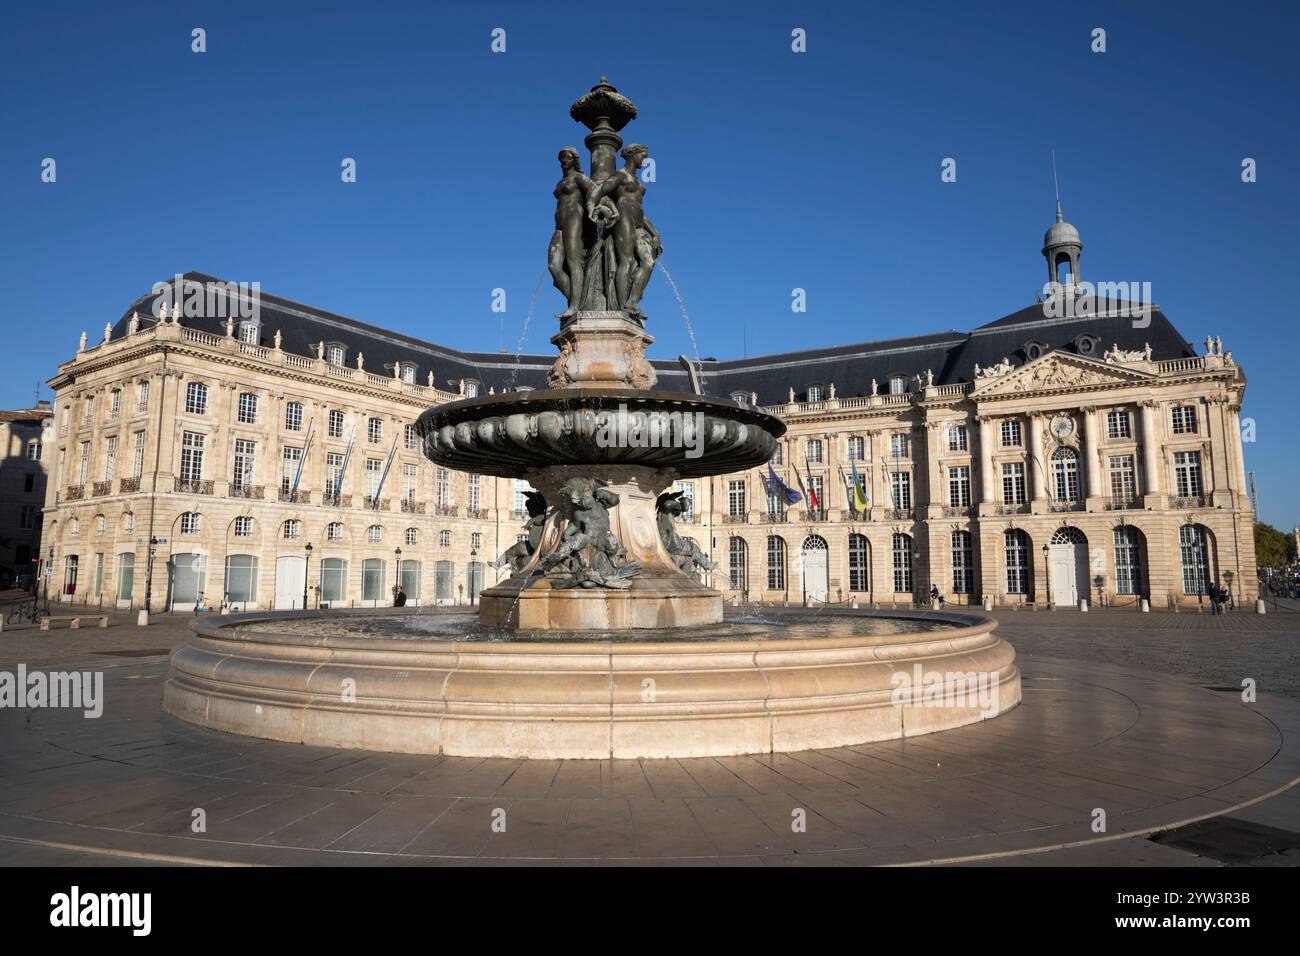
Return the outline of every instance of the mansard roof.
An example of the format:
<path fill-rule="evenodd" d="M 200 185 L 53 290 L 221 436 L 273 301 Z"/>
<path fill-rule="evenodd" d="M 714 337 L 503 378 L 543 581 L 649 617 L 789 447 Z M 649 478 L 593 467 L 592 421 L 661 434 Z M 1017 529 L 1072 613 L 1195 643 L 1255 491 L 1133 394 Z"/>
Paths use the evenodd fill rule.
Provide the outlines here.
<path fill-rule="evenodd" d="M 792 387 L 800 399 L 811 384 L 835 384 L 840 397 L 867 395 L 873 378 L 884 392 L 890 375 L 922 376 L 931 369 L 938 385 L 972 381 L 975 365 L 990 366 L 1007 357 L 1017 368 L 1029 360 L 1025 347 L 1037 342 L 1046 349 L 1078 354 L 1081 335 L 1094 342 L 1093 358 L 1112 347 L 1140 351 L 1149 343 L 1155 360 L 1189 357 L 1196 353 L 1155 305 L 1144 323 L 1113 309 L 1095 315 L 1061 318 L 1048 315 L 1044 303 L 1037 303 L 965 332 L 952 330 L 823 348 L 700 363 L 704 392 L 717 397 L 756 393 L 761 404 L 785 403 Z M 364 352 L 366 370 L 390 374 L 394 363 L 415 363 L 420 384 L 432 370 L 437 387 L 454 390 L 459 379 L 473 379 L 485 389 L 542 388 L 555 356 L 458 350 L 264 292 L 260 294 L 261 344 L 270 345 L 278 329 L 284 351 L 314 356 L 316 342 L 338 343 L 346 348 L 346 364 L 354 368 L 357 351 Z M 113 329 L 113 339 L 124 335 L 132 314 L 138 311 L 143 328 L 157 321 L 153 313 L 154 292 L 137 297 Z M 685 373 L 672 359 L 653 360 L 662 389 L 689 391 Z M 180 318 L 183 325 L 218 334 L 224 334 L 225 316 Z M 184 279 L 206 285 L 226 282 L 203 273 L 188 272 Z"/>

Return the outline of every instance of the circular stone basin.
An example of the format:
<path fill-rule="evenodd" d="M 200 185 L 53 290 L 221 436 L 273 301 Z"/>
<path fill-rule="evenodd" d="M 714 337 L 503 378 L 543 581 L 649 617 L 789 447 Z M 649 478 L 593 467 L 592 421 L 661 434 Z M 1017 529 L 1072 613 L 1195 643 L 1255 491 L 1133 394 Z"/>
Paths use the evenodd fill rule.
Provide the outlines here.
<path fill-rule="evenodd" d="M 195 637 L 173 653 L 163 707 L 177 717 L 218 730 L 313 745 L 462 756 L 565 759 L 717 756 L 826 748 L 928 733 L 987 719 L 1016 706 L 1021 696 L 1013 648 L 994 633 L 995 621 L 970 613 L 763 608 L 729 613 L 724 624 L 707 628 L 572 634 L 479 628 L 473 611 L 269 613 L 194 620 Z"/>
<path fill-rule="evenodd" d="M 771 458 L 786 426 L 777 418 L 758 409 L 684 393 L 607 388 L 565 388 L 476 397 L 433 407 L 419 416 L 417 428 L 424 441 L 424 453 L 431 461 L 461 470 L 504 477 L 525 478 L 534 470 L 563 465 L 635 465 L 656 469 L 672 469 L 678 477 L 703 477 L 740 471 L 763 464 Z"/>

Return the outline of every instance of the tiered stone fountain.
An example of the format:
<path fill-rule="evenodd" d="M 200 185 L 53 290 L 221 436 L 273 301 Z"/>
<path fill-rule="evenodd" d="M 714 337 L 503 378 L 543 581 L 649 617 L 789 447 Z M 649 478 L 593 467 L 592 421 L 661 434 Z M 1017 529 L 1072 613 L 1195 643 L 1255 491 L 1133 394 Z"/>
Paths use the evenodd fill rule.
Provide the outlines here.
<path fill-rule="evenodd" d="M 967 614 L 768 609 L 725 617 L 721 594 L 697 580 L 712 564 L 698 544 L 680 534 L 674 520 L 682 506 L 670 489 L 676 480 L 738 472 L 768 462 L 785 425 L 761 411 L 703 397 L 692 370 L 693 394 L 656 391 L 640 299 L 661 248 L 660 235 L 644 214 L 638 169 L 648 152 L 641 144 L 621 149 L 627 165 L 614 169 L 623 127 L 636 116 L 636 107 L 603 79 L 572 106 L 571 116 L 588 127 L 589 175 L 574 148 L 562 149 L 549 266 L 566 303 L 553 343 L 560 349 L 546 390 L 475 397 L 427 410 L 417 424 L 430 460 L 462 471 L 527 480 L 532 486 L 526 539 L 502 555 L 496 566 L 511 568 L 509 579 L 482 592 L 477 621 L 466 611 L 409 614 L 255 615 L 193 623 L 198 637 L 174 654 L 163 705 L 176 716 L 222 730 L 323 745 L 484 756 L 571 758 L 698 756 L 809 749 L 930 732 L 994 716 L 1019 703 L 1020 682 L 1012 648 L 994 634 L 994 621 Z"/>

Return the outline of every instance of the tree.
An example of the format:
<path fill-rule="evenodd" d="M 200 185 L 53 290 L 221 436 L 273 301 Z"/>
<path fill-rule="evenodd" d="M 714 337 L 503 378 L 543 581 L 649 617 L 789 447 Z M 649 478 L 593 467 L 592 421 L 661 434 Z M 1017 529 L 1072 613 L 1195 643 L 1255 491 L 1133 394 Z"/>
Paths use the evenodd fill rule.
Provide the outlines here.
<path fill-rule="evenodd" d="M 1290 536 L 1263 522 L 1256 522 L 1254 526 L 1254 537 L 1257 562 L 1260 566 L 1277 567 L 1287 564 L 1292 556 L 1291 551 L 1292 540 Z"/>

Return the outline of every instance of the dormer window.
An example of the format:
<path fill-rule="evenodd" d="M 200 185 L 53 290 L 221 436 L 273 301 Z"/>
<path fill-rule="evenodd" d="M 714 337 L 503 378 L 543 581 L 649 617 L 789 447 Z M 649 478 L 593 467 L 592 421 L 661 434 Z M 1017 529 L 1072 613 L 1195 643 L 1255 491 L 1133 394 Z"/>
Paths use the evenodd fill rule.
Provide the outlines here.
<path fill-rule="evenodd" d="M 260 329 L 258 323 L 250 321 L 245 321 L 240 323 L 239 328 L 239 340 L 242 342 L 257 345 L 260 339 Z"/>
<path fill-rule="evenodd" d="M 825 400 L 825 386 L 819 383 L 815 383 L 808 386 L 807 393 L 807 402 L 819 402 Z"/>
<path fill-rule="evenodd" d="M 325 358 L 328 363 L 335 366 L 342 366 L 345 361 L 345 348 L 341 344 L 331 343 L 326 346 L 325 351 Z"/>
<path fill-rule="evenodd" d="M 731 399 L 738 405 L 742 407 L 747 407 L 749 403 L 749 395 L 744 392 L 736 392 L 731 394 Z"/>
<path fill-rule="evenodd" d="M 466 379 L 463 380 L 465 397 L 478 397 L 480 387 L 479 383 L 474 380 Z"/>
<path fill-rule="evenodd" d="M 889 377 L 888 384 L 888 392 L 892 395 L 905 394 L 908 390 L 908 377 L 904 374 L 894 374 Z"/>
<path fill-rule="evenodd" d="M 416 380 L 417 366 L 412 363 L 400 363 L 400 375 L 402 382 L 409 384 L 415 384 Z"/>

